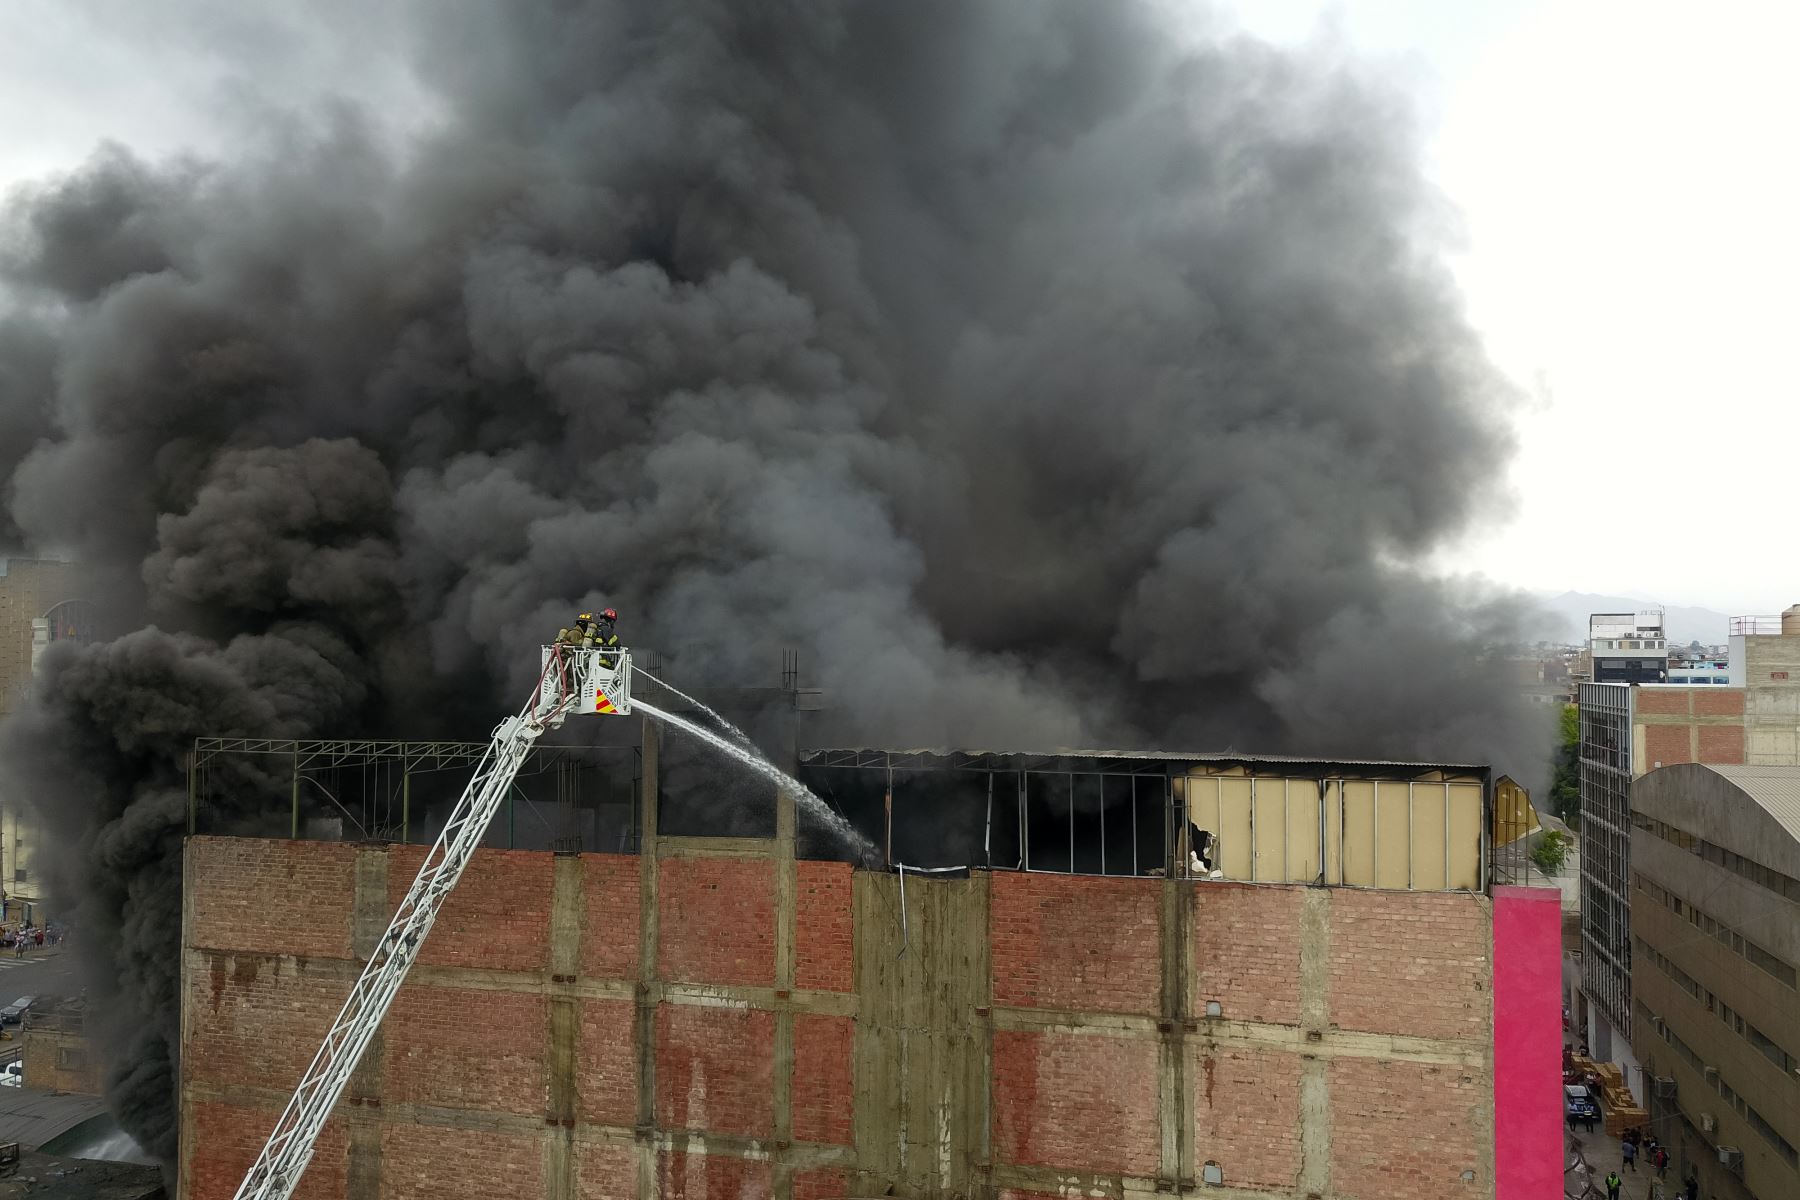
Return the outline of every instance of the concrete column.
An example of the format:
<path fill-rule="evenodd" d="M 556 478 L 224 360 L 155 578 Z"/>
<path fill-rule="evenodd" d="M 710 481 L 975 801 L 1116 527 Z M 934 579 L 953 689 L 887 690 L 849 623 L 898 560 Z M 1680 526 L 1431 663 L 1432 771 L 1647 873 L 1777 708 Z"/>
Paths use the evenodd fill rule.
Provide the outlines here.
<path fill-rule="evenodd" d="M 1170 871 L 1161 882 L 1160 951 L 1162 984 L 1159 1025 L 1159 1101 L 1162 1180 L 1179 1193 L 1196 1186 L 1193 1097 L 1187 1068 L 1189 1031 L 1194 1024 L 1189 995 L 1193 968 L 1192 959 L 1195 885 Z M 1185 818 L 1171 805 L 1168 818 L 1172 833 L 1185 828 Z M 1186 840 L 1171 836 L 1167 858 L 1172 867 L 1177 860 L 1173 848 Z"/>
<path fill-rule="evenodd" d="M 634 1030 L 638 1060 L 636 1139 L 639 1200 L 655 1200 L 657 1152 L 655 1136 L 655 1009 L 653 988 L 656 978 L 659 931 L 657 813 L 658 803 L 659 729 L 648 716 L 643 720 L 640 797 L 640 928 L 639 963 Z"/>
<path fill-rule="evenodd" d="M 382 1194 L 380 1097 L 382 1090 L 385 1033 L 378 1027 L 349 1082 L 337 1111 L 344 1116 L 348 1130 L 346 1200 L 378 1200 Z M 372 957 L 393 915 L 388 895 L 389 875 L 389 850 L 388 846 L 358 846 L 354 864 L 354 895 L 352 911 L 351 948 L 358 969 Z"/>
<path fill-rule="evenodd" d="M 792 1078 L 794 1062 L 794 1015 L 791 1001 L 795 970 L 797 867 L 795 857 L 796 797 L 788 788 L 778 788 L 776 800 L 776 826 L 774 850 L 775 890 L 775 1004 L 773 1102 L 776 1157 L 773 1167 L 774 1200 L 792 1200 Z"/>
<path fill-rule="evenodd" d="M 574 1144 L 574 1127 L 577 1115 L 576 1087 L 581 1005 L 574 988 L 579 974 L 585 908 L 582 895 L 583 871 L 579 855 L 559 854 L 555 857 L 550 927 L 547 1061 L 549 1072 L 549 1101 L 546 1121 L 544 1175 L 548 1200 L 574 1200 L 578 1193 L 577 1162 Z"/>
<path fill-rule="evenodd" d="M 1321 1042 L 1329 1028 L 1330 931 L 1329 926 L 1330 889 L 1309 887 L 1303 894 L 1301 920 L 1300 973 L 1301 1026 L 1307 1042 Z M 1302 1053 L 1299 1105 L 1301 1163 L 1298 1190 L 1302 1195 L 1327 1195 L 1330 1188 L 1330 1162 L 1329 1081 L 1327 1060 L 1315 1054 Z"/>

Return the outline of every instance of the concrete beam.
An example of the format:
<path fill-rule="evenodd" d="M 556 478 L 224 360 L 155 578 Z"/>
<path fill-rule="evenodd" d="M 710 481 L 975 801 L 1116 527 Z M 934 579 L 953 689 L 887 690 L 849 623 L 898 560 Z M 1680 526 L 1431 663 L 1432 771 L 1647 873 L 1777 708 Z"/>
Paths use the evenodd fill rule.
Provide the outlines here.
<path fill-rule="evenodd" d="M 781 838 L 669 836 L 660 836 L 654 842 L 658 857 L 675 858 L 708 858 L 741 857 L 765 858 L 778 857 Z M 792 837 L 790 833 L 788 843 L 791 857 Z"/>
<path fill-rule="evenodd" d="M 1480 1042 L 1334 1030 L 1323 1030 L 1318 1041 L 1311 1040 L 1310 1031 L 1298 1026 L 1191 1017 L 1183 1026 L 1190 1038 L 1203 1039 L 1207 1046 L 1289 1052 L 1322 1058 L 1375 1058 L 1464 1067 L 1481 1067 L 1487 1060 L 1488 1048 Z M 1037 1008 L 995 1007 L 992 1011 L 993 1027 L 1000 1030 L 1120 1036 L 1161 1037 L 1158 1018 L 1110 1013 L 1093 1013 Z"/>

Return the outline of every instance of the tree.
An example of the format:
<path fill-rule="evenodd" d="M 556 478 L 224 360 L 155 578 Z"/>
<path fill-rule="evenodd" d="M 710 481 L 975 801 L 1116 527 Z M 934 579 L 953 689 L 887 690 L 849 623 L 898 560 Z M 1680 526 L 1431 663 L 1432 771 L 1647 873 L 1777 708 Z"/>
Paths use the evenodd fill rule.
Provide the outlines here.
<path fill-rule="evenodd" d="M 1560 871 L 1565 864 L 1569 847 L 1569 840 L 1559 830 L 1547 830 L 1537 844 L 1530 852 L 1530 860 L 1547 876 L 1554 875 Z"/>
<path fill-rule="evenodd" d="M 1554 772 L 1551 791 L 1552 810 L 1557 817 L 1573 828 L 1579 826 L 1580 812 L 1579 777 L 1578 763 L 1580 730 L 1579 711 L 1576 706 L 1570 705 L 1563 708 L 1560 721 L 1560 744 L 1554 758 Z"/>

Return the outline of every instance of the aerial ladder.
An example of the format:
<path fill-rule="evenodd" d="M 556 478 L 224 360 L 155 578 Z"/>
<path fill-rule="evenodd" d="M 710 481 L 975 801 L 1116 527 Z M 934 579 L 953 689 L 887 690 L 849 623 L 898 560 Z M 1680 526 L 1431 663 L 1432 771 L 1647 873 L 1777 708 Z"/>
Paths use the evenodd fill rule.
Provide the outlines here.
<path fill-rule="evenodd" d="M 236 1200 L 289 1200 L 313 1154 L 318 1135 L 401 987 L 446 898 L 457 884 L 487 828 L 538 738 L 573 715 L 628 715 L 631 710 L 631 656 L 625 647 L 598 649 L 558 644 L 542 649 L 542 672 L 531 697 L 519 713 L 500 722 L 482 759 L 268 1139 L 236 1193 Z"/>

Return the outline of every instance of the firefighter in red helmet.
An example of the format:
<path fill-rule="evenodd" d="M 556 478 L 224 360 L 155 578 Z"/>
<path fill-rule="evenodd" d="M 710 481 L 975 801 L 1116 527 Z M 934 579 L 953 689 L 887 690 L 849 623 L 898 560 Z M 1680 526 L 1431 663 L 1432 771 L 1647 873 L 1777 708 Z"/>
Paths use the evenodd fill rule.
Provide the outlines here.
<path fill-rule="evenodd" d="M 606 608 L 593 617 L 586 626 L 584 639 L 581 644 L 586 648 L 615 649 L 621 644 L 615 629 L 617 614 L 613 608 Z M 618 666 L 617 656 L 607 655 L 602 658 L 603 665 L 610 670 Z"/>

